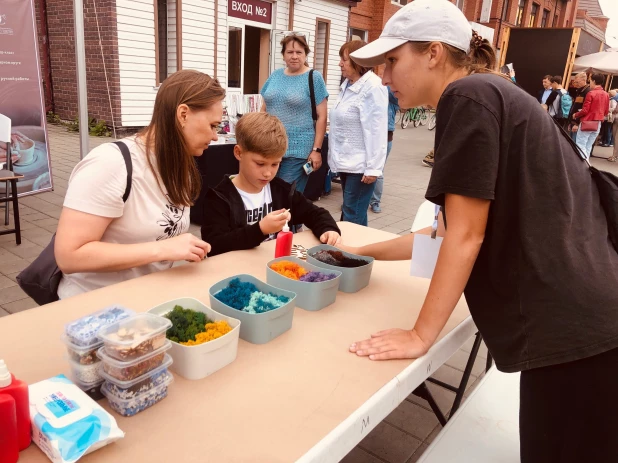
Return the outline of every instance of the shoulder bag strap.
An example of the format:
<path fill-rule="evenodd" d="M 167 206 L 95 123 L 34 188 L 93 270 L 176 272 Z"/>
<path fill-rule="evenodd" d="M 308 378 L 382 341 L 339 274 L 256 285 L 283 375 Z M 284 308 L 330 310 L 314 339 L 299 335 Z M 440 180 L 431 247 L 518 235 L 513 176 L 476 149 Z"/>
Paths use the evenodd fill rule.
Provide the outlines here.
<path fill-rule="evenodd" d="M 314 122 L 316 122 L 318 118 L 317 113 L 315 97 L 315 93 L 313 75 L 314 71 L 313 69 L 309 71 L 309 83 L 310 95 L 312 110 L 312 117 Z"/>
<path fill-rule="evenodd" d="M 125 192 L 123 196 L 123 202 L 126 202 L 130 194 L 132 186 L 132 176 L 133 168 L 132 164 L 131 155 L 128 147 L 123 141 L 117 141 L 113 142 L 120 150 L 124 159 L 126 167 L 127 173 L 127 179 Z"/>

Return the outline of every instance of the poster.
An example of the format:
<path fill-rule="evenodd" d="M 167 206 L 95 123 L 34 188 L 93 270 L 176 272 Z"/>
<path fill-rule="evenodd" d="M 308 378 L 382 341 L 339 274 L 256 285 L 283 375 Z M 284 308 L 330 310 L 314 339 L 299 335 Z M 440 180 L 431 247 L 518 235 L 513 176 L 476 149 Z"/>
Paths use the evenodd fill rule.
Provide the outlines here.
<path fill-rule="evenodd" d="M 35 16 L 32 0 L 1 0 L 0 5 L 0 113 L 10 118 L 12 123 L 12 154 L 14 172 L 25 176 L 17 183 L 19 196 L 51 190 L 52 184 L 44 99 L 38 52 Z M 5 143 L 0 143 L 0 164 L 5 164 L 8 155 Z M 0 186 L 0 194 L 4 194 L 4 182 Z"/>

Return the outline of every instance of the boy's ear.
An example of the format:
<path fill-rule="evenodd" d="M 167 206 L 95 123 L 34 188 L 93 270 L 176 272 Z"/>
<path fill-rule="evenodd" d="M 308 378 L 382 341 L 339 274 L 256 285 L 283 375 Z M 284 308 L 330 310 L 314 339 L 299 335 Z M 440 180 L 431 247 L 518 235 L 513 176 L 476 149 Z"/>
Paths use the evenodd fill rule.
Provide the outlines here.
<path fill-rule="evenodd" d="M 239 161 L 241 160 L 242 152 L 242 151 L 239 145 L 235 145 L 234 148 L 234 154 L 235 158 Z"/>

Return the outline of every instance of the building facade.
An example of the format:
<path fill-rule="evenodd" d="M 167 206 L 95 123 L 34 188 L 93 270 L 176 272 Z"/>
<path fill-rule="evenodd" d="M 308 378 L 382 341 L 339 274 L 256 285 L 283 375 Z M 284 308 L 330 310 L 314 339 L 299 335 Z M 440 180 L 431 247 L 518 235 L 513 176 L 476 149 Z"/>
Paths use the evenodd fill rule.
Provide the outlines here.
<path fill-rule="evenodd" d="M 604 15 L 597 0 L 449 0 L 462 10 L 467 18 L 483 37 L 490 39 L 499 51 L 505 28 L 524 27 L 547 28 L 563 28 L 580 27 L 603 42 L 608 20 Z M 350 34 L 365 40 L 371 41 L 377 38 L 390 17 L 411 0 L 362 0 L 358 5 L 352 8 L 350 19 Z"/>
<path fill-rule="evenodd" d="M 149 123 L 159 85 L 170 74 L 180 69 L 196 69 L 218 78 L 229 94 L 257 94 L 272 71 L 283 66 L 279 43 L 288 30 L 305 34 L 313 51 L 308 58 L 308 64 L 323 73 L 330 95 L 337 95 L 340 82 L 338 50 L 348 38 L 350 9 L 356 2 L 344 0 L 130 0 L 84 0 L 84 13 L 89 116 L 120 128 L 143 127 Z M 73 0 L 35 0 L 39 33 L 39 43 L 48 110 L 53 110 L 62 120 L 73 120 L 77 114 L 77 99 L 73 17 Z"/>

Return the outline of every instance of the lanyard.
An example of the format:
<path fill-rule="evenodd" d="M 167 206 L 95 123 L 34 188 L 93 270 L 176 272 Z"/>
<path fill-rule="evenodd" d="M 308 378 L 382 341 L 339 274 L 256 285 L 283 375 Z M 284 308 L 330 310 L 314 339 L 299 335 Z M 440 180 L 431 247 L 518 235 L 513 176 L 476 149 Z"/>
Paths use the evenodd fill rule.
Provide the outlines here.
<path fill-rule="evenodd" d="M 439 205 L 435 205 L 434 214 L 434 220 L 432 226 L 432 230 L 431 237 L 432 239 L 436 239 L 438 226 L 438 219 L 441 208 Z"/>

